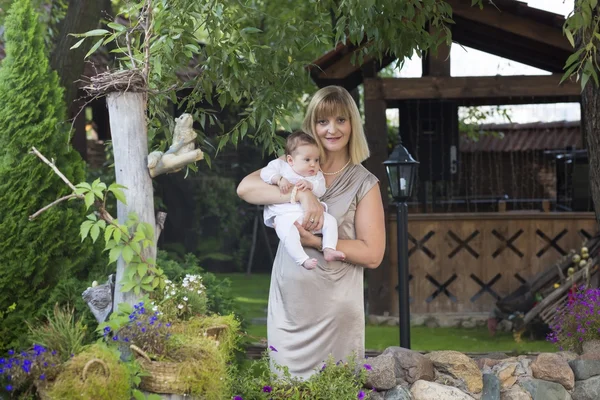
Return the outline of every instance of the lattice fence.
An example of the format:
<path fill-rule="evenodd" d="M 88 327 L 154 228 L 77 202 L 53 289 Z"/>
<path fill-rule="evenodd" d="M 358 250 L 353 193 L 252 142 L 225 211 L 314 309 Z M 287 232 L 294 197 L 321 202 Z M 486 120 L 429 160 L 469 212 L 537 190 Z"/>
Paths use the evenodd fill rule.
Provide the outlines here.
<path fill-rule="evenodd" d="M 558 258 L 567 254 L 570 249 L 579 248 L 585 239 L 590 237 L 596 230 L 596 223 L 593 213 L 467 213 L 461 214 L 417 214 L 409 216 L 409 258 L 411 313 L 476 312 L 490 311 L 497 300 L 509 294 L 529 278 L 552 265 Z M 389 222 L 388 248 L 390 253 L 390 288 L 394 293 L 391 306 L 392 313 L 397 314 L 397 275 L 396 218 L 392 210 Z"/>

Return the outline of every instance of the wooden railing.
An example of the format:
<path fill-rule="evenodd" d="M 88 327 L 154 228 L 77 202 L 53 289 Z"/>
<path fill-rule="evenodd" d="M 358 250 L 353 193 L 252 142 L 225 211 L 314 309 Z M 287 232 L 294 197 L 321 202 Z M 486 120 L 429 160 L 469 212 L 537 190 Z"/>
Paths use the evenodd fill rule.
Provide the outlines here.
<path fill-rule="evenodd" d="M 427 214 L 410 214 L 409 219 L 409 268 L 411 308 L 412 313 L 486 312 L 492 310 L 497 300 L 507 295 L 520 286 L 522 282 L 550 266 L 571 249 L 579 249 L 585 239 L 597 231 L 594 213 L 536 213 L 506 212 L 502 213 Z M 398 315 L 396 214 L 392 210 L 388 222 L 388 249 L 390 257 L 390 287 L 392 298 L 390 308 L 393 315 Z"/>

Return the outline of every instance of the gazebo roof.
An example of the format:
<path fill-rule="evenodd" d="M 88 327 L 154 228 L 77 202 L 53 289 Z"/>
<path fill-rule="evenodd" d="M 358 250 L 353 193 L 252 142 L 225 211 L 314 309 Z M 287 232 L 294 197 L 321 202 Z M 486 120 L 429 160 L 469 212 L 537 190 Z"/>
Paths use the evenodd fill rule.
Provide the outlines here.
<path fill-rule="evenodd" d="M 554 73 L 562 73 L 565 62 L 573 50 L 568 41 L 563 35 L 562 28 L 565 18 L 561 15 L 530 7 L 526 3 L 515 0 L 494 0 L 494 4 L 487 4 L 481 9 L 471 6 L 471 0 L 446 0 L 452 7 L 455 24 L 451 25 L 453 42 L 492 54 L 519 62 Z M 372 60 L 367 58 L 362 65 L 352 65 L 351 60 L 352 54 L 358 46 L 341 44 L 314 61 L 309 68 L 312 78 L 320 87 L 332 84 L 343 86 L 350 90 L 361 84 L 363 79 L 361 67 Z M 390 64 L 395 58 L 389 57 L 381 62 L 376 68 L 380 69 Z"/>

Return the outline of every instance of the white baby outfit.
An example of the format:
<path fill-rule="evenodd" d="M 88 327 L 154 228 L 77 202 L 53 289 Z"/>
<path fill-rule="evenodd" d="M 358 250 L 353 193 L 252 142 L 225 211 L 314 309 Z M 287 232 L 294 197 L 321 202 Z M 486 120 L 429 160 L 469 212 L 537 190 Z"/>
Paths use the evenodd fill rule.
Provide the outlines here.
<path fill-rule="evenodd" d="M 265 225 L 272 228 L 275 227 L 276 233 L 290 255 L 298 265 L 302 265 L 309 257 L 304 250 L 300 242 L 300 237 L 297 229 L 293 223 L 297 221 L 302 223 L 304 214 L 300 204 L 284 203 L 278 204 L 266 205 L 264 209 L 264 221 Z M 293 185 L 303 179 L 311 183 L 313 186 L 312 192 L 318 198 L 322 197 L 326 190 L 325 178 L 320 170 L 315 176 L 304 177 L 296 173 L 286 161 L 278 158 L 272 161 L 265 167 L 261 170 L 260 177 L 267 183 L 271 184 L 271 178 L 275 175 L 279 174 Z M 337 220 L 330 214 L 324 212 L 324 222 L 322 230 L 323 238 L 323 248 L 336 249 L 338 238 L 338 229 Z M 327 210 L 327 205 L 323 203 L 325 210 Z"/>

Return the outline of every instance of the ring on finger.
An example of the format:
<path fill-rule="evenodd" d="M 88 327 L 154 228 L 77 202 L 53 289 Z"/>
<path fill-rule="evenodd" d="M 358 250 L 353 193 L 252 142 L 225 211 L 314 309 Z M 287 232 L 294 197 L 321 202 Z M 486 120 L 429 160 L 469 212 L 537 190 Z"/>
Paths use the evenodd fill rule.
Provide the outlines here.
<path fill-rule="evenodd" d="M 311 217 L 309 220 L 309 222 L 314 223 L 315 219 Z"/>

